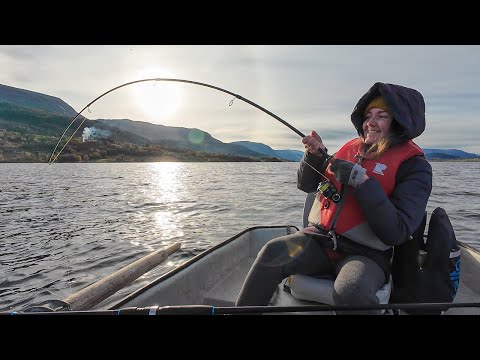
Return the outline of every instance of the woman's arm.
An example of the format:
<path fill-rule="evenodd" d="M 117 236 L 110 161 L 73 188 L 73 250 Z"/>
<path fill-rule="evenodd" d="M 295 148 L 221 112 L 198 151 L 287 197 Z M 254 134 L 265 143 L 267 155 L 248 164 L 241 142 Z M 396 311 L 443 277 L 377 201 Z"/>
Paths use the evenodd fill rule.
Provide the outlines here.
<path fill-rule="evenodd" d="M 307 193 L 314 192 L 317 188 L 319 183 L 323 178 L 322 174 L 323 174 L 325 170 L 328 163 L 325 162 L 327 156 L 318 156 L 305 151 L 297 171 L 297 188 Z M 316 169 L 317 171 L 313 170 Z"/>
<path fill-rule="evenodd" d="M 389 199 L 383 189 L 375 178 L 371 177 L 356 188 L 353 193 L 357 200 L 368 223 L 377 236 L 387 245 L 394 246 L 405 242 L 419 226 L 423 218 L 432 188 L 432 170 L 431 165 L 423 156 L 416 156 L 401 164 L 398 170 L 396 178 L 396 184 L 391 198 Z"/>

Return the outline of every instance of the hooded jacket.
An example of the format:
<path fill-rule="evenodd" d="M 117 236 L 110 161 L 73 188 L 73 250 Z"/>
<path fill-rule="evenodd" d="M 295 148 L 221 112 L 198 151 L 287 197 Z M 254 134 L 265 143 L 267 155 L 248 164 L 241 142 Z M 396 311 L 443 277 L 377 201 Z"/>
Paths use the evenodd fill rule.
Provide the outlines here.
<path fill-rule="evenodd" d="M 414 232 L 421 224 L 432 187 L 432 171 L 431 166 L 423 156 L 414 156 L 400 164 L 396 173 L 394 190 L 389 197 L 376 179 L 373 176 L 350 192 L 359 203 L 362 212 L 367 222 L 376 236 L 388 246 L 393 246 L 405 243 Z M 364 111 L 372 99 L 381 95 L 392 112 L 394 119 L 399 125 L 402 131 L 397 142 L 405 142 L 418 136 L 425 130 L 425 104 L 422 96 L 418 91 L 398 85 L 376 82 L 358 101 L 351 115 L 351 120 L 359 135 L 363 133 L 362 125 L 364 120 Z M 323 159 L 306 152 L 301 162 L 297 175 L 297 187 L 301 190 L 307 192 L 314 192 L 323 177 L 313 170 L 306 163 L 324 171 Z M 384 251 L 372 249 L 350 241 L 346 238 L 340 238 L 338 244 L 338 248 L 348 253 L 360 254 L 368 257 L 377 262 L 385 272 L 386 278 L 390 277 L 390 260 L 392 253 L 392 249 Z"/>
<path fill-rule="evenodd" d="M 423 97 L 417 90 L 398 85 L 377 82 L 363 95 L 356 105 L 351 115 L 351 120 L 359 135 L 363 134 L 362 126 L 364 119 L 364 112 L 368 104 L 377 96 L 382 96 L 385 102 L 391 111 L 395 120 L 405 132 L 403 141 L 416 138 L 425 130 L 426 123 L 425 116 L 425 105 Z"/>

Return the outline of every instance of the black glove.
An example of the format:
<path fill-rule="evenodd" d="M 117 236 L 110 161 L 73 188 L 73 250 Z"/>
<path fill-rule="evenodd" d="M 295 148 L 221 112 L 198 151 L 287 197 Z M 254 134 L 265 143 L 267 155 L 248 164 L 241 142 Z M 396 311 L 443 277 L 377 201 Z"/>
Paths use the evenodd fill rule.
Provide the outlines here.
<path fill-rule="evenodd" d="M 366 169 L 357 164 L 345 160 L 335 159 L 333 163 L 331 164 L 330 169 L 334 174 L 335 178 L 340 182 L 355 187 L 362 183 L 365 179 Z"/>

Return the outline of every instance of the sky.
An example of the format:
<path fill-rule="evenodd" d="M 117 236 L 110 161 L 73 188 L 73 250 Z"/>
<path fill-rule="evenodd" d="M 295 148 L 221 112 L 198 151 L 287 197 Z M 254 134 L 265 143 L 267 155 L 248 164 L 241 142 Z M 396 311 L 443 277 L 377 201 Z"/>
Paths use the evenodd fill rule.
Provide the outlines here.
<path fill-rule="evenodd" d="M 59 97 L 79 112 L 94 99 L 117 86 L 143 79 L 160 78 L 172 78 L 198 82 L 223 89 L 240 96 L 271 112 L 306 136 L 312 129 L 319 133 L 326 147 L 332 152 L 337 150 L 348 140 L 358 136 L 349 117 L 359 98 L 376 82 L 393 83 L 416 89 L 423 94 L 426 105 L 426 130 L 414 141 L 423 148 L 457 149 L 480 154 L 480 45 L 0 45 L 1 84 Z M 264 143 L 275 149 L 289 149 L 304 150 L 299 134 L 278 120 L 248 103 L 225 92 L 189 83 L 158 81 L 146 81 L 123 86 L 103 96 L 81 114 L 90 119 L 128 119 L 164 125 L 201 129 L 222 142 L 249 141 Z"/>

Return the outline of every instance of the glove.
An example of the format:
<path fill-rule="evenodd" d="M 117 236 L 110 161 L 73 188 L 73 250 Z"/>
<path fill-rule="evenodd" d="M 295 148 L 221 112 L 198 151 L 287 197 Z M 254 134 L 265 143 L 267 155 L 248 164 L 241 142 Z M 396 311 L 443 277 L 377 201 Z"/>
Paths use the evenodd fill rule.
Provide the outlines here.
<path fill-rule="evenodd" d="M 336 160 L 331 164 L 330 169 L 334 174 L 335 177 L 339 182 L 356 187 L 365 181 L 369 177 L 366 177 L 366 169 L 357 164 L 347 161 L 338 159 L 334 159 Z"/>

